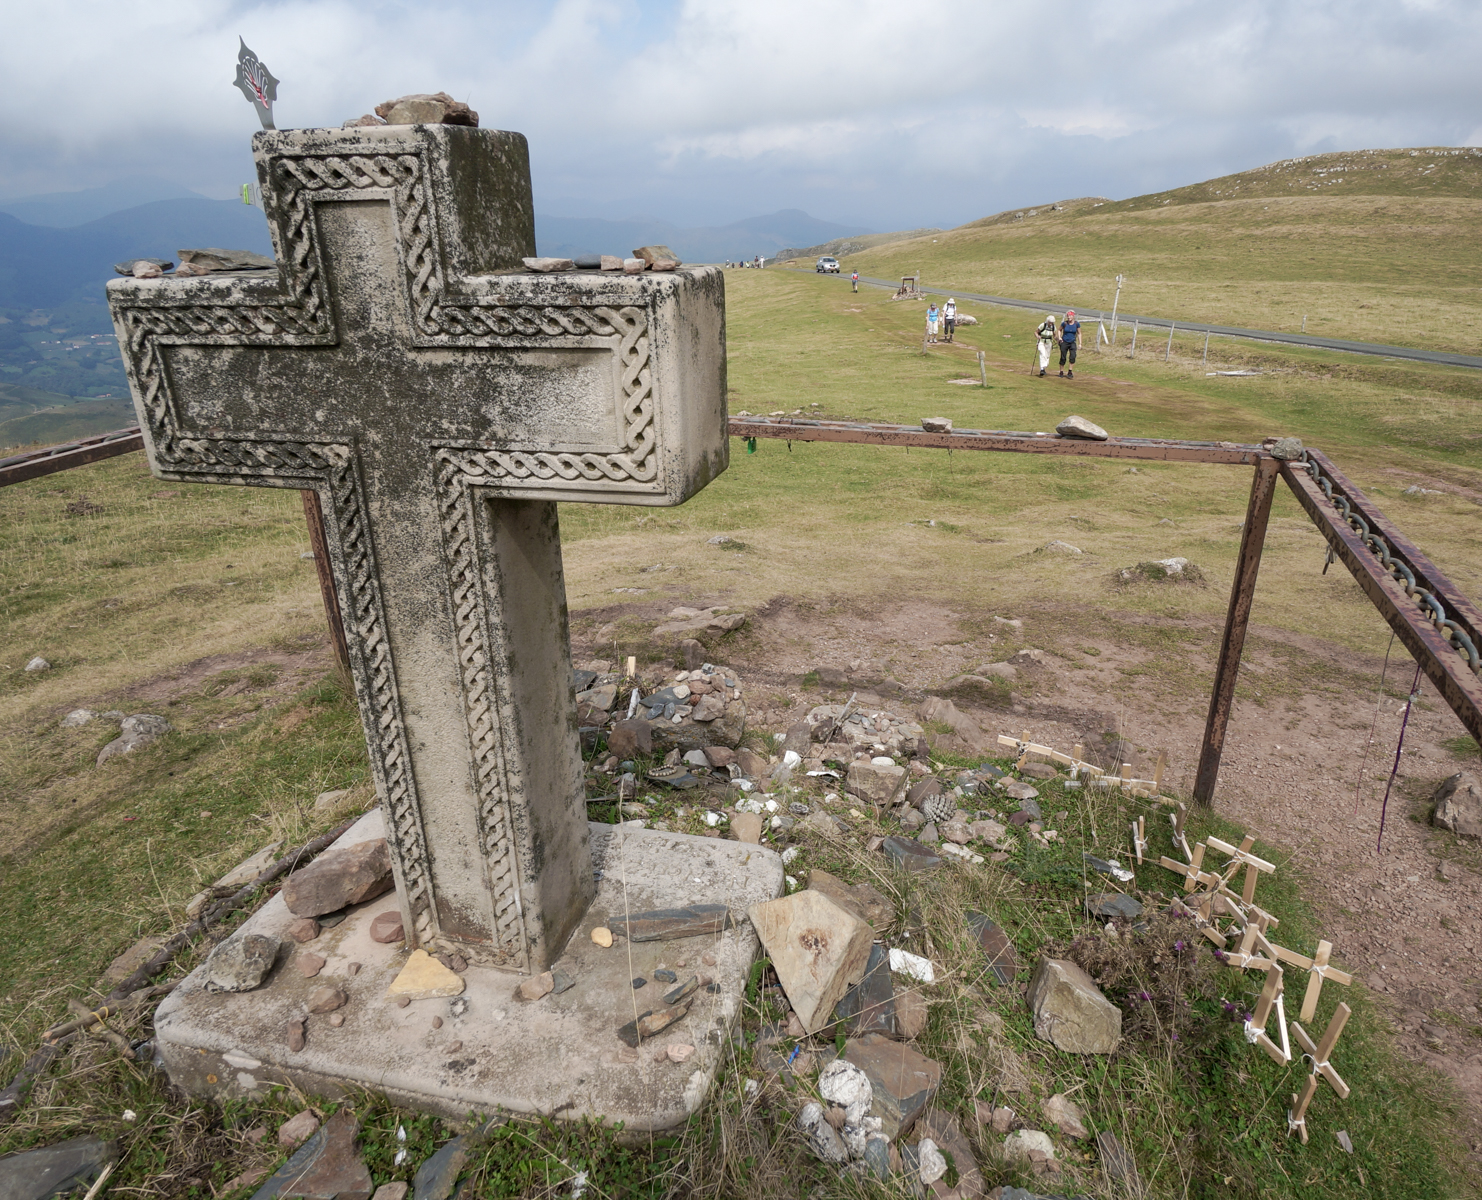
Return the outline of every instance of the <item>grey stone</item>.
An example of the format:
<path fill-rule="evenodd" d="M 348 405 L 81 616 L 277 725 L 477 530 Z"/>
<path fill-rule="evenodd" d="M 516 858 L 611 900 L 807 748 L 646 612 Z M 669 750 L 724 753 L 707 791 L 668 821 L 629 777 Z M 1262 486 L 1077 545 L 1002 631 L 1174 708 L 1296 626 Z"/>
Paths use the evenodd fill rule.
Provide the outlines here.
<path fill-rule="evenodd" d="M 1087 896 L 1085 902 L 1086 909 L 1091 915 L 1104 919 L 1110 919 L 1118 917 L 1131 920 L 1143 914 L 1143 905 L 1132 897 L 1120 892 L 1112 893 L 1095 893 Z"/>
<path fill-rule="evenodd" d="M 33 673 L 43 671 L 50 670 L 52 665 L 49 661 L 40 656 L 34 656 L 25 664 L 24 671 L 28 673 Z"/>
<path fill-rule="evenodd" d="M 1120 1039 L 1122 1014 L 1119 1008 L 1106 999 L 1089 975 L 1077 965 L 1067 960 L 1045 958 L 1040 961 L 1030 982 L 1027 998 L 1033 1017 L 1036 1036 L 1053 1043 L 1060 1049 L 1072 1053 L 1109 1054 L 1115 1049 Z"/>
<path fill-rule="evenodd" d="M 920 872 L 934 869 L 942 865 L 942 859 L 917 841 L 897 835 L 892 835 L 885 838 L 881 848 L 896 866 L 911 872 Z"/>
<path fill-rule="evenodd" d="M 572 271 L 576 269 L 575 264 L 571 259 L 552 257 L 524 257 L 521 262 L 527 270 L 539 273 L 551 273 Z"/>
<path fill-rule="evenodd" d="M 914 1132 L 923 1139 L 930 1139 L 941 1153 L 949 1157 L 958 1177 L 954 1190 L 959 1200 L 975 1200 L 985 1194 L 985 1184 L 970 1142 L 963 1133 L 955 1118 L 948 1113 L 934 1106 L 929 1106 L 922 1114 L 916 1125 Z"/>
<path fill-rule="evenodd" d="M 280 939 L 271 935 L 239 932 L 217 946 L 211 953 L 202 967 L 205 985 L 212 991 L 245 992 L 257 988 L 274 965 L 281 943 Z"/>
<path fill-rule="evenodd" d="M 934 776 L 928 776 L 914 783 L 908 790 L 906 800 L 918 809 L 928 797 L 942 794 L 944 789 L 941 781 Z"/>
<path fill-rule="evenodd" d="M 1036 798 L 1029 797 L 1021 797 L 1019 812 L 1027 814 L 1030 820 L 1038 821 L 1043 819 L 1042 809 Z"/>
<path fill-rule="evenodd" d="M 917 840 L 923 846 L 938 845 L 941 839 L 939 830 L 935 822 L 928 822 L 918 835 Z"/>
<path fill-rule="evenodd" d="M 149 714 L 135 714 L 122 718 L 120 737 L 106 744 L 99 753 L 96 762 L 100 766 L 111 758 L 148 746 L 173 729 L 169 722 L 160 716 Z"/>
<path fill-rule="evenodd" d="M 798 1117 L 798 1126 L 807 1138 L 809 1147 L 817 1158 L 828 1163 L 843 1163 L 848 1161 L 849 1153 L 839 1135 L 827 1121 L 823 1107 L 815 1101 L 811 1101 L 804 1106 Z"/>
<path fill-rule="evenodd" d="M 1018 769 L 1021 775 L 1041 780 L 1053 780 L 1058 778 L 1059 773 L 1053 766 L 1043 763 L 1030 762 Z"/>
<path fill-rule="evenodd" d="M 1434 809 L 1431 818 L 1433 825 L 1463 837 L 1472 838 L 1482 837 L 1482 782 L 1474 772 L 1462 771 L 1448 778 L 1440 784 L 1433 795 Z"/>
<path fill-rule="evenodd" d="M 1056 1093 L 1048 1098 L 1043 1104 L 1043 1111 L 1048 1121 L 1054 1125 L 1066 1136 L 1079 1140 L 1086 1140 L 1091 1136 L 1085 1125 L 1083 1111 L 1062 1093 Z"/>
<path fill-rule="evenodd" d="M 808 890 L 752 906 L 747 912 L 797 1017 L 807 1032 L 815 1033 L 831 1021 L 834 1009 L 847 990 L 863 977 L 871 954 L 873 935 L 871 927 L 834 903 L 820 892 Z"/>
<path fill-rule="evenodd" d="M 907 779 L 906 769 L 896 764 L 876 763 L 870 760 L 856 760 L 850 764 L 846 776 L 845 786 L 852 793 L 872 803 L 889 804 L 904 787 Z"/>
<path fill-rule="evenodd" d="M 290 911 L 299 916 L 314 917 L 373 899 L 391 889 L 393 885 L 391 855 L 388 841 L 380 839 L 337 850 L 328 850 L 312 863 L 289 875 L 283 886 L 282 895 Z"/>
<path fill-rule="evenodd" d="M 74 1190 L 86 1190 L 105 1166 L 118 1161 L 118 1145 L 92 1137 L 78 1137 L 43 1148 L 23 1151 L 0 1160 L 0 1200 L 42 1200 Z"/>
<path fill-rule="evenodd" d="M 154 258 L 144 258 L 140 259 L 127 259 L 114 264 L 113 269 L 119 276 L 133 277 L 138 263 L 142 262 L 158 268 L 161 273 L 171 270 L 175 264 L 170 260 Z"/>
<path fill-rule="evenodd" d="M 74 728 L 83 726 L 95 719 L 96 715 L 93 711 L 85 708 L 80 708 L 70 711 L 60 722 L 61 728 Z"/>
<path fill-rule="evenodd" d="M 1031 1168 L 1034 1164 L 1033 1154 L 1043 1155 L 1047 1159 L 1055 1159 L 1054 1143 L 1044 1131 L 1029 1129 L 1020 1129 L 1009 1135 L 1003 1143 L 1002 1151 L 1005 1161 L 1011 1165 L 1023 1168 Z"/>
<path fill-rule="evenodd" d="M 576 268 L 582 270 L 602 270 L 604 255 L 575 255 L 572 260 Z"/>
<path fill-rule="evenodd" d="M 1303 443 L 1300 439 L 1293 437 L 1281 437 L 1273 440 L 1267 448 L 1272 457 L 1283 461 L 1301 459 L 1304 453 Z"/>
<path fill-rule="evenodd" d="M 951 419 L 943 418 L 922 418 L 920 427 L 926 432 L 933 432 L 950 433 L 953 427 Z"/>
<path fill-rule="evenodd" d="M 377 105 L 374 110 L 376 115 L 391 125 L 442 124 L 477 127 L 479 123 L 478 115 L 466 103 L 456 100 L 445 92 L 411 94 Z"/>
<path fill-rule="evenodd" d="M 945 724 L 950 727 L 955 735 L 961 738 L 972 748 L 977 750 L 983 739 L 982 730 L 977 724 L 959 710 L 951 700 L 933 696 L 924 701 L 919 710 L 924 722 Z"/>
<path fill-rule="evenodd" d="M 888 1180 L 890 1173 L 890 1140 L 881 1134 L 872 1133 L 866 1138 L 865 1162 L 868 1170 L 878 1180 L 883 1181 Z"/>
<path fill-rule="evenodd" d="M 1084 418 L 1072 414 L 1063 419 L 1056 427 L 1056 432 L 1063 437 L 1069 437 L 1094 440 L 1108 440 L 1109 436 L 1106 430 Z"/>
<path fill-rule="evenodd" d="M 248 270 L 255 271 L 276 268 L 274 259 L 249 251 L 210 247 L 212 248 L 182 249 L 177 252 L 181 263 L 204 268 L 212 272 L 227 272 Z"/>
<path fill-rule="evenodd" d="M 848 1033 L 855 1037 L 872 1032 L 894 1037 L 896 1033 L 894 991 L 889 962 L 889 949 L 883 942 L 876 941 L 871 948 L 864 976 L 859 982 L 848 990 L 836 1006 L 835 1016 L 844 1022 Z"/>
<path fill-rule="evenodd" d="M 413 1200 L 449 1200 L 460 1175 L 472 1160 L 478 1147 L 476 1139 L 466 1133 L 446 1143 L 419 1167 L 413 1179 Z"/>
<path fill-rule="evenodd" d="M 278 1197 L 302 1197 L 307 1200 L 369 1200 L 374 1188 L 370 1174 L 354 1148 L 359 1123 L 350 1109 L 340 1109 L 316 1132 L 255 1192 L 251 1200 L 274 1200 Z"/>
<path fill-rule="evenodd" d="M 1023 801 L 1037 800 L 1039 792 L 1032 786 L 1019 780 L 1007 779 L 1002 783 L 1002 791 L 1011 798 Z"/>
<path fill-rule="evenodd" d="M 1134 1156 L 1121 1145 L 1115 1134 L 1109 1130 L 1096 1134 L 1096 1148 L 1109 1183 L 1116 1184 L 1125 1184 L 1134 1195 L 1141 1193 L 1141 1185 Z"/>
<path fill-rule="evenodd" d="M 680 908 L 631 913 L 622 917 L 614 917 L 610 922 L 611 931 L 625 935 L 632 942 L 662 941 L 699 936 L 712 936 L 724 930 L 734 923 L 727 906 L 720 904 L 701 904 Z"/>
<path fill-rule="evenodd" d="M 921 829 L 926 823 L 926 817 L 919 811 L 913 808 L 909 808 L 899 817 L 899 823 L 902 829 L 911 832 Z"/>

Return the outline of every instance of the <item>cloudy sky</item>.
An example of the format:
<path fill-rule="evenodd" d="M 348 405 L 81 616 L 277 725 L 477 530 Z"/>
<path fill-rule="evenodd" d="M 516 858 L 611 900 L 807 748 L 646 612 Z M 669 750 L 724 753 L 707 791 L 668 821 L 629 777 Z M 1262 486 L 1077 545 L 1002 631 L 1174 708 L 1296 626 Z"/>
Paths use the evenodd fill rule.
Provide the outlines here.
<path fill-rule="evenodd" d="M 335 125 L 404 92 L 445 90 L 470 102 L 486 126 L 524 131 L 531 143 L 537 208 L 550 216 L 655 217 L 707 226 L 788 207 L 874 229 L 956 224 L 1009 207 L 1095 193 L 1117 199 L 1306 153 L 1340 149 L 1482 143 L 1482 5 L 1441 0 L 1141 0 L 1140 4 L 1031 0 L 586 0 L 395 3 L 390 0 L 52 0 L 45 4 L 9 0 L 4 9 L 0 62 L 7 101 L 0 131 L 0 198 L 100 185 L 123 176 L 154 175 L 223 199 L 251 176 L 248 140 L 257 120 L 232 82 L 239 33 L 282 81 L 277 109 L 280 127 Z"/>

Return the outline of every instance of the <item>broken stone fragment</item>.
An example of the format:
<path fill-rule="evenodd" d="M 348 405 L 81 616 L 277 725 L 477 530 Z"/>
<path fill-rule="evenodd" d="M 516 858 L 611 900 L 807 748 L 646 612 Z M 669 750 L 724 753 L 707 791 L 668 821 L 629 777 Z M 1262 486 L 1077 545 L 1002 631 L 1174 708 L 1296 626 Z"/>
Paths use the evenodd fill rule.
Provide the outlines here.
<path fill-rule="evenodd" d="M 890 968 L 888 947 L 881 941 L 873 942 L 863 978 L 846 992 L 836 1006 L 835 1015 L 844 1022 L 847 1032 L 856 1037 L 872 1032 L 894 1037 L 897 1032 L 894 991 Z"/>
<path fill-rule="evenodd" d="M 766 949 L 786 995 L 807 1031 L 813 1034 L 831 1021 L 834 1009 L 847 990 L 864 976 L 874 936 L 870 926 L 838 906 L 820 892 L 806 891 L 751 906 L 748 916 Z"/>
<path fill-rule="evenodd" d="M 461 995 L 466 985 L 462 977 L 440 963 L 425 951 L 419 949 L 412 952 L 405 966 L 388 987 L 386 996 L 394 1000 L 414 1000 Z"/>
<path fill-rule="evenodd" d="M 172 261 L 162 259 L 147 258 L 143 259 L 129 259 L 115 263 L 113 268 L 117 274 L 124 276 L 141 277 L 136 275 L 136 269 L 141 263 L 157 267 L 159 273 L 170 270 L 174 265 Z"/>
<path fill-rule="evenodd" d="M 287 1029 L 287 1043 L 290 1050 L 294 1052 L 302 1051 L 306 1044 L 306 1021 L 300 1017 L 289 1021 Z"/>
<path fill-rule="evenodd" d="M 618 1029 L 618 1037 L 628 1045 L 636 1048 L 644 1041 L 653 1037 L 686 1016 L 689 1011 L 691 1002 L 686 1001 L 676 1005 L 668 1005 L 646 1011 L 633 1021 L 629 1022 Z"/>
<path fill-rule="evenodd" d="M 644 259 L 635 257 L 623 259 L 622 269 L 625 274 L 637 274 L 642 272 L 647 269 L 648 264 Z"/>
<path fill-rule="evenodd" d="M 277 1142 L 280 1147 L 291 1149 L 299 1145 L 315 1133 L 320 1128 L 320 1120 L 312 1110 L 304 1109 L 280 1125 L 277 1135 Z"/>
<path fill-rule="evenodd" d="M 675 266 L 680 265 L 681 261 L 677 255 L 665 245 L 657 244 L 643 246 L 632 252 L 634 258 L 642 260 L 648 265 L 657 269 L 673 269 L 673 266 L 667 267 L 657 267 L 658 263 L 671 263 Z"/>
<path fill-rule="evenodd" d="M 403 940 L 404 934 L 401 913 L 395 909 L 379 914 L 372 920 L 369 933 L 373 941 L 382 944 L 389 944 Z"/>
<path fill-rule="evenodd" d="M 1013 944 L 999 925 L 985 915 L 970 911 L 966 915 L 969 929 L 987 958 L 990 975 L 1002 986 L 1011 986 L 1017 972 L 1017 962 Z"/>
<path fill-rule="evenodd" d="M 1106 430 L 1084 418 L 1072 414 L 1063 419 L 1056 427 L 1056 432 L 1063 437 L 1068 437 L 1093 440 L 1108 440 L 1109 436 Z"/>
<path fill-rule="evenodd" d="M 1004 1159 L 1012 1165 L 1028 1168 L 1033 1166 L 1032 1154 L 1043 1154 L 1048 1161 L 1055 1158 L 1054 1145 L 1047 1133 L 1037 1130 L 1021 1129 L 1008 1136 L 1004 1141 L 1002 1150 Z"/>
<path fill-rule="evenodd" d="M 843 1163 L 848 1161 L 849 1153 L 839 1135 L 828 1122 L 822 1105 L 811 1101 L 800 1111 L 797 1124 L 807 1138 L 810 1149 L 820 1160 L 830 1163 Z"/>
<path fill-rule="evenodd" d="M 393 887 L 390 852 L 385 838 L 380 838 L 325 852 L 312 863 L 290 875 L 282 888 L 282 896 L 289 910 L 298 916 L 314 917 L 375 898 Z"/>
<path fill-rule="evenodd" d="M 731 820 L 731 827 L 737 841 L 755 844 L 759 843 L 766 824 L 761 816 L 753 813 L 740 812 L 735 814 Z"/>
<path fill-rule="evenodd" d="M 522 262 L 527 270 L 539 273 L 551 273 L 572 271 L 576 269 L 574 261 L 568 258 L 546 257 L 522 257 Z"/>
<path fill-rule="evenodd" d="M 1122 1183 L 1127 1185 L 1132 1194 L 1140 1194 L 1142 1189 L 1135 1161 L 1131 1153 L 1122 1146 L 1112 1131 L 1104 1131 L 1096 1135 L 1096 1147 L 1109 1182 L 1113 1184 Z"/>
<path fill-rule="evenodd" d="M 650 753 L 653 748 L 652 728 L 649 721 L 641 718 L 619 720 L 614 723 L 608 734 L 608 749 L 611 754 L 624 758 Z"/>
<path fill-rule="evenodd" d="M 894 763 L 877 762 L 872 760 L 855 760 L 848 768 L 845 785 L 848 791 L 871 803 L 889 804 L 905 785 L 907 778 L 906 769 Z"/>
<path fill-rule="evenodd" d="M 518 994 L 521 999 L 528 1002 L 536 1001 L 547 995 L 553 990 L 554 982 L 553 974 L 548 971 L 526 979 L 517 987 Z"/>
<path fill-rule="evenodd" d="M 182 264 L 190 264 L 213 271 L 264 270 L 276 269 L 275 259 L 250 251 L 210 247 L 178 250 L 178 256 Z"/>
<path fill-rule="evenodd" d="M 235 890 L 253 881 L 274 862 L 283 843 L 279 841 L 267 846 L 239 864 L 216 881 L 215 887 Z"/>
<path fill-rule="evenodd" d="M 1090 976 L 1078 965 L 1067 960 L 1045 958 L 1040 961 L 1030 982 L 1027 998 L 1033 1016 L 1035 1035 L 1070 1053 L 1112 1053 L 1120 1039 L 1122 1012 L 1104 996 Z"/>
<path fill-rule="evenodd" d="M 336 1197 L 340 1200 L 368 1200 L 374 1190 L 373 1179 L 355 1147 L 359 1121 L 349 1108 L 341 1108 L 265 1183 L 261 1195 L 303 1197 L 318 1200 Z"/>
<path fill-rule="evenodd" d="M 624 934 L 631 942 L 648 942 L 717 934 L 734 925 L 727 906 L 721 904 L 701 904 L 683 908 L 667 909 L 632 914 L 610 921 L 611 932 Z"/>
<path fill-rule="evenodd" d="M 1143 905 L 1131 896 L 1115 893 L 1095 893 L 1087 896 L 1085 902 L 1086 909 L 1092 915 L 1105 920 L 1118 917 L 1130 920 L 1140 916 L 1143 911 Z"/>
<path fill-rule="evenodd" d="M 1475 838 L 1482 837 L 1482 781 L 1471 771 L 1462 771 L 1444 780 L 1433 795 L 1434 809 L 1431 822 L 1437 827 L 1445 829 L 1460 837 Z"/>
<path fill-rule="evenodd" d="M 222 943 L 211 953 L 204 966 L 206 986 L 209 991 L 245 992 L 257 987 L 272 968 L 281 944 L 278 938 L 267 935 L 251 933 L 232 937 Z"/>
<path fill-rule="evenodd" d="M 1084 1123 L 1084 1115 L 1079 1107 L 1062 1093 L 1056 1093 L 1047 1099 L 1042 1106 L 1046 1119 L 1067 1136 L 1079 1140 L 1086 1140 L 1091 1136 Z"/>
<path fill-rule="evenodd" d="M 925 1031 L 929 1014 L 928 1006 L 924 998 L 916 990 L 908 990 L 894 994 L 895 1035 L 904 1040 L 914 1040 Z"/>
<path fill-rule="evenodd" d="M 326 959 L 318 954 L 303 952 L 296 955 L 294 959 L 294 965 L 305 978 L 311 978 L 316 977 L 326 964 Z"/>
<path fill-rule="evenodd" d="M 917 841 L 897 835 L 892 835 L 884 839 L 881 848 L 896 866 L 908 871 L 917 872 L 934 869 L 942 865 L 942 859 Z"/>
<path fill-rule="evenodd" d="M 299 943 L 306 943 L 318 937 L 320 933 L 319 923 L 311 917 L 303 917 L 295 920 L 288 926 L 286 931 L 289 937 Z"/>
<path fill-rule="evenodd" d="M 620 256 L 604 255 L 600 255 L 600 269 L 604 271 L 620 271 L 623 267 L 623 258 Z"/>
<path fill-rule="evenodd" d="M 160 278 L 164 272 L 160 267 L 147 260 L 141 260 L 134 263 L 132 274 L 137 279 L 149 279 Z"/>
<path fill-rule="evenodd" d="M 922 418 L 921 425 L 923 431 L 929 432 L 948 433 L 952 431 L 952 420 L 945 418 L 933 417 L 935 418 Z"/>
<path fill-rule="evenodd" d="M 391 125 L 434 124 L 447 124 L 478 127 L 479 117 L 466 103 L 454 99 L 445 92 L 432 93 L 410 94 L 375 106 L 375 114 Z"/>
<path fill-rule="evenodd" d="M 666 1049 L 666 1055 L 669 1061 L 677 1064 L 686 1062 L 695 1052 L 695 1046 L 682 1043 L 671 1043 Z"/>
<path fill-rule="evenodd" d="M 851 885 L 820 868 L 815 868 L 809 873 L 807 889 L 820 892 L 846 911 L 869 924 L 876 933 L 885 931 L 894 920 L 894 906 L 876 889 L 864 882 Z"/>
<path fill-rule="evenodd" d="M 348 1003 L 349 997 L 338 985 L 328 984 L 317 988 L 310 996 L 306 1006 L 310 1013 L 321 1014 L 332 1012 Z"/>
<path fill-rule="evenodd" d="M 893 1140 L 907 1132 L 940 1086 L 942 1070 L 939 1064 L 917 1052 L 913 1047 L 875 1035 L 862 1038 L 852 1038 L 846 1043 L 844 1059 L 863 1070 L 871 1085 L 871 1114 L 881 1120 L 881 1133 Z"/>
<path fill-rule="evenodd" d="M 342 128 L 372 127 L 378 127 L 387 123 L 372 114 L 365 114 L 359 117 L 348 119 L 342 123 Z"/>
<path fill-rule="evenodd" d="M 122 721 L 120 737 L 106 744 L 97 756 L 96 763 L 100 766 L 110 758 L 148 746 L 173 729 L 172 725 L 161 716 L 140 713 L 124 717 Z"/>

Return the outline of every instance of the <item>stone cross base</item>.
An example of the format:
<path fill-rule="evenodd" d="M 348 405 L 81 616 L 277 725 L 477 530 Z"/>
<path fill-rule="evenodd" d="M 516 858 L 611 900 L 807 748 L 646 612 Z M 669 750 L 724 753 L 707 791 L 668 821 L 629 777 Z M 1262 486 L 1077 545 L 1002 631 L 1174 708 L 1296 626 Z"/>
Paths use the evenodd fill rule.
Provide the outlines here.
<path fill-rule="evenodd" d="M 783 869 L 776 853 L 748 844 L 593 823 L 590 827 L 593 863 L 598 876 L 596 899 L 553 968 L 575 981 L 569 990 L 528 1003 L 518 998 L 519 977 L 491 967 L 468 966 L 461 997 L 415 1000 L 402 1009 L 385 995 L 410 953 L 402 943 L 379 944 L 369 937 L 372 919 L 399 909 L 394 892 L 353 908 L 345 920 L 301 947 L 285 934 L 294 917 L 276 895 L 233 936 L 261 932 L 285 939 L 277 961 L 264 983 L 248 993 L 210 993 L 198 968 L 162 1003 L 155 1018 L 157 1058 L 174 1083 L 193 1094 L 221 1100 L 263 1096 L 272 1084 L 291 1082 L 307 1093 L 335 1097 L 357 1086 L 380 1091 L 399 1104 L 452 1117 L 498 1110 L 623 1122 L 628 1131 L 662 1130 L 678 1125 L 701 1107 L 720 1064 L 727 1035 L 737 1018 L 758 939 L 744 915 L 750 905 L 782 894 Z M 619 936 L 607 950 L 591 941 L 591 929 L 634 912 L 724 902 L 741 923 L 723 933 L 670 941 L 631 943 Z M 700 990 L 687 1016 L 642 1044 L 636 1055 L 617 1036 L 618 1028 L 661 1002 L 673 985 L 654 980 L 652 971 L 663 963 L 676 970 L 681 983 L 693 973 L 710 974 L 718 987 Z M 349 994 L 341 1026 L 331 1025 L 331 1014 L 308 1014 L 309 996 L 328 983 Z M 384 836 L 379 809 L 363 818 L 335 844 L 345 846 Z M 294 959 L 311 953 L 327 960 L 318 976 L 305 978 Z M 670 1043 L 696 1047 L 683 1063 L 654 1059 Z M 306 1018 L 306 1045 L 289 1050 L 289 1023 Z M 635 975 L 650 981 L 635 993 Z"/>

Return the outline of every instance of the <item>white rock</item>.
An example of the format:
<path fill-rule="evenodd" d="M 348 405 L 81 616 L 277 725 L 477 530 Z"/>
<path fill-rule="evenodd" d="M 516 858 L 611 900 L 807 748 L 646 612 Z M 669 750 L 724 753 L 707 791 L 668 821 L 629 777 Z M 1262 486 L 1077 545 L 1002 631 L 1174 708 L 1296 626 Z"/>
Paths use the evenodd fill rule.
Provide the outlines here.
<path fill-rule="evenodd" d="M 322 812 L 332 809 L 345 797 L 350 794 L 348 789 L 339 789 L 320 793 L 315 800 L 313 808 L 315 812 Z"/>
<path fill-rule="evenodd" d="M 927 959 L 898 948 L 891 948 L 889 954 L 889 965 L 892 972 L 906 975 L 923 983 L 934 983 L 935 978 L 933 964 Z"/>
<path fill-rule="evenodd" d="M 794 769 L 800 765 L 803 761 L 801 755 L 792 750 L 787 750 L 783 756 L 782 765 L 789 769 Z"/>
<path fill-rule="evenodd" d="M 922 1185 L 928 1188 L 947 1173 L 946 1159 L 931 1138 L 923 1138 L 918 1144 L 919 1175 Z"/>
<path fill-rule="evenodd" d="M 51 663 L 40 656 L 36 656 L 26 663 L 24 670 L 27 672 L 34 672 L 43 671 L 51 669 Z"/>
<path fill-rule="evenodd" d="M 1106 430 L 1090 421 L 1078 416 L 1072 415 L 1062 420 L 1056 427 L 1056 432 L 1063 437 L 1068 437 L 1107 441 L 1109 436 Z"/>
<path fill-rule="evenodd" d="M 800 1112 L 797 1123 L 808 1139 L 810 1147 L 816 1156 L 824 1162 L 841 1163 L 848 1161 L 848 1152 L 839 1136 L 827 1122 L 821 1105 L 810 1101 Z"/>
<path fill-rule="evenodd" d="M 791 846 L 782 852 L 781 857 L 784 866 L 791 864 L 800 853 L 800 847 L 796 846 Z"/>
<path fill-rule="evenodd" d="M 1005 1140 L 1003 1147 L 1003 1155 L 1006 1161 L 1012 1164 L 1027 1167 L 1032 1164 L 1031 1151 L 1041 1152 L 1051 1159 L 1055 1157 L 1054 1145 L 1048 1134 L 1037 1130 L 1023 1129 L 1010 1134 Z"/>
<path fill-rule="evenodd" d="M 867 1076 L 859 1067 L 843 1059 L 836 1059 L 825 1067 L 818 1077 L 819 1094 L 828 1102 L 845 1108 L 845 1125 L 861 1126 L 873 1103 L 873 1089 Z"/>
<path fill-rule="evenodd" d="M 84 708 L 79 708 L 68 713 L 60 723 L 62 728 L 73 728 L 85 725 L 95 719 L 96 714 L 91 710 Z"/>

